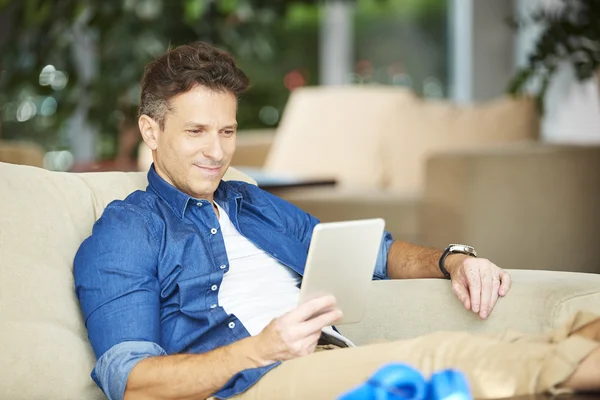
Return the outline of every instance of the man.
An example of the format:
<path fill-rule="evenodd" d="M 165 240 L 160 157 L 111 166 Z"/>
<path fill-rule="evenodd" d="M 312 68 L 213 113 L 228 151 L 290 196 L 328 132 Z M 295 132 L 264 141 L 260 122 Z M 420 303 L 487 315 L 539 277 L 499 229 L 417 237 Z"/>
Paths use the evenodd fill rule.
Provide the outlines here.
<path fill-rule="evenodd" d="M 149 188 L 109 205 L 78 252 L 74 266 L 76 288 L 97 360 L 92 376 L 110 399 L 193 399 L 210 397 L 225 398 L 331 398 L 357 383 L 357 379 L 387 361 L 407 361 L 422 368 L 456 366 L 466 371 L 476 394 L 487 394 L 481 388 L 495 376 L 493 368 L 470 358 L 493 347 L 500 360 L 508 363 L 507 354 L 517 352 L 525 361 L 499 367 L 507 380 L 516 380 L 514 393 L 549 389 L 561 384 L 574 389 L 594 387 L 591 373 L 598 373 L 600 321 L 590 324 L 591 317 L 579 316 L 571 323 L 569 333 L 551 343 L 515 343 L 460 334 L 446 334 L 402 342 L 313 353 L 319 343 L 329 344 L 323 348 L 351 346 L 331 327 L 341 316 L 332 297 L 323 297 L 297 306 L 299 287 L 315 218 L 248 183 L 220 181 L 229 165 L 235 149 L 237 98 L 248 87 L 248 80 L 230 55 L 201 42 L 172 49 L 147 66 L 141 84 L 140 131 L 155 160 L 148 174 Z M 486 319 L 496 303 L 510 288 L 510 275 L 489 261 L 449 250 L 470 251 L 456 247 L 444 252 L 395 241 L 385 233 L 375 271 L 374 279 L 450 277 L 453 290 L 465 307 Z M 311 378 L 302 382 L 311 384 L 289 389 L 295 372 Z M 420 350 L 438 351 L 437 362 L 429 362 Z M 562 359 L 564 348 L 570 349 L 569 364 Z M 471 341 L 460 350 L 451 343 Z M 550 361 L 554 367 L 550 372 L 540 360 Z M 569 334 L 576 331 L 578 342 Z"/>

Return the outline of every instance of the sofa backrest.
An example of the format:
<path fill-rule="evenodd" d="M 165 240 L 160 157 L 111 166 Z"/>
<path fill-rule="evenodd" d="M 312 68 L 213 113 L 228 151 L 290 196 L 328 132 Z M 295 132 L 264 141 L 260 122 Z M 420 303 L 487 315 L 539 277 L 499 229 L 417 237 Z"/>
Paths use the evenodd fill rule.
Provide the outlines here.
<path fill-rule="evenodd" d="M 40 146 L 34 143 L 30 142 L 7 140 L 0 140 L 0 162 L 33 166 L 42 167 L 44 162 L 44 149 Z"/>
<path fill-rule="evenodd" d="M 539 132 L 539 117 L 532 100 L 503 98 L 475 106 L 459 106 L 447 101 L 422 100 L 405 88 L 374 86 L 327 86 L 296 89 L 290 96 L 265 164 L 265 169 L 270 172 L 312 177 L 321 176 L 336 178 L 340 186 L 364 189 L 383 188 L 408 193 L 418 193 L 422 190 L 425 161 L 431 154 L 448 149 L 470 149 L 511 142 L 536 140 Z"/>
<path fill-rule="evenodd" d="M 265 164 L 265 170 L 275 173 L 289 173 L 305 177 L 324 176 L 336 178 L 340 186 L 354 186 L 362 188 L 378 188 L 384 186 L 384 166 L 382 160 L 387 132 L 400 129 L 391 125 L 390 117 L 412 101 L 413 95 L 407 90 L 392 87 L 372 86 L 337 86 L 297 88 L 291 95 L 289 99 Z"/>
<path fill-rule="evenodd" d="M 388 188 L 403 193 L 420 193 L 424 188 L 425 167 L 427 159 L 434 154 L 455 150 L 472 150 L 519 142 L 532 142 L 538 139 L 540 126 L 539 115 L 534 101 L 529 98 L 512 98 L 505 97 L 474 105 L 455 105 L 448 101 L 415 99 L 410 105 L 391 117 L 396 120 L 392 125 L 400 128 L 390 133 L 387 139 L 386 153 L 383 157 L 386 165 Z"/>
<path fill-rule="evenodd" d="M 72 270 L 73 258 L 80 244 L 91 233 L 92 225 L 110 201 L 126 197 L 129 193 L 147 186 L 146 173 L 107 172 L 80 174 L 53 172 L 33 167 L 0 163 L 0 355 L 0 399 L 99 399 L 104 397 L 89 376 L 95 362 L 74 292 Z M 249 180 L 245 175 L 231 169 L 224 179 Z"/>

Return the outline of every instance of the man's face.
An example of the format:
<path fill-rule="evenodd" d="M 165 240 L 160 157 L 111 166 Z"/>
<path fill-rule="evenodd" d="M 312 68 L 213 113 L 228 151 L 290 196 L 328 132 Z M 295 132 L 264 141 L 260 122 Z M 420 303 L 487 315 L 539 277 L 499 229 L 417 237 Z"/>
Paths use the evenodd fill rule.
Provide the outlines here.
<path fill-rule="evenodd" d="M 237 124 L 236 120 L 237 102 L 235 95 L 229 92 L 217 92 L 201 86 L 196 87 L 171 99 L 170 110 L 165 114 L 164 127 L 162 131 L 155 121 L 145 115 L 140 117 L 139 125 L 146 144 L 152 149 L 155 168 L 158 174 L 169 183 L 192 197 L 213 200 L 213 195 L 221 179 L 229 166 L 235 150 Z"/>

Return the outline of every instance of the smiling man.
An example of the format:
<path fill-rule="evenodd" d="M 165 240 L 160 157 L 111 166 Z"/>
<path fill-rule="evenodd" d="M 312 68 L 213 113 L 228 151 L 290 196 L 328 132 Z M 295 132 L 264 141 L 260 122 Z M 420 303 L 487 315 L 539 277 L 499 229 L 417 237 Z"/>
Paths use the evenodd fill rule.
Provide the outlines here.
<path fill-rule="evenodd" d="M 147 66 L 141 84 L 140 131 L 155 160 L 148 173 L 148 188 L 109 204 L 76 255 L 74 266 L 76 288 L 97 362 L 91 375 L 109 399 L 195 399 L 208 397 L 250 399 L 287 399 L 332 398 L 361 381 L 378 366 L 391 361 L 409 362 L 424 370 L 453 367 L 465 370 L 477 397 L 494 395 L 488 388 L 500 381 L 515 394 L 544 391 L 560 385 L 572 389 L 600 388 L 600 322 L 592 316 L 576 315 L 561 337 L 497 339 L 457 333 L 434 334 L 410 341 L 356 347 L 331 327 L 342 316 L 331 297 L 318 298 L 297 307 L 299 290 L 312 231 L 318 221 L 301 210 L 249 183 L 222 180 L 235 151 L 237 101 L 249 83 L 231 55 L 201 42 L 169 50 Z M 384 233 L 373 279 L 449 278 L 454 292 L 465 308 L 485 319 L 510 288 L 510 275 L 486 259 L 476 257 L 470 246 L 452 245 L 444 251 L 424 248 L 397 240 Z"/>

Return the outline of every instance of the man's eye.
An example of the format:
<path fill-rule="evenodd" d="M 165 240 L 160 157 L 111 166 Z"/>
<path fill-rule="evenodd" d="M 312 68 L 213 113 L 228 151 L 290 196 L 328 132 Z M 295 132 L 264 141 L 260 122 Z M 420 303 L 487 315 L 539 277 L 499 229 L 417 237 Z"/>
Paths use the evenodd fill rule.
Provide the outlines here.
<path fill-rule="evenodd" d="M 202 131 L 197 129 L 195 130 L 187 130 L 188 133 L 192 135 L 199 135 L 201 132 Z"/>
<path fill-rule="evenodd" d="M 226 136 L 230 136 L 234 134 L 235 132 L 232 130 L 226 130 L 228 131 L 224 131 L 224 133 Z"/>

